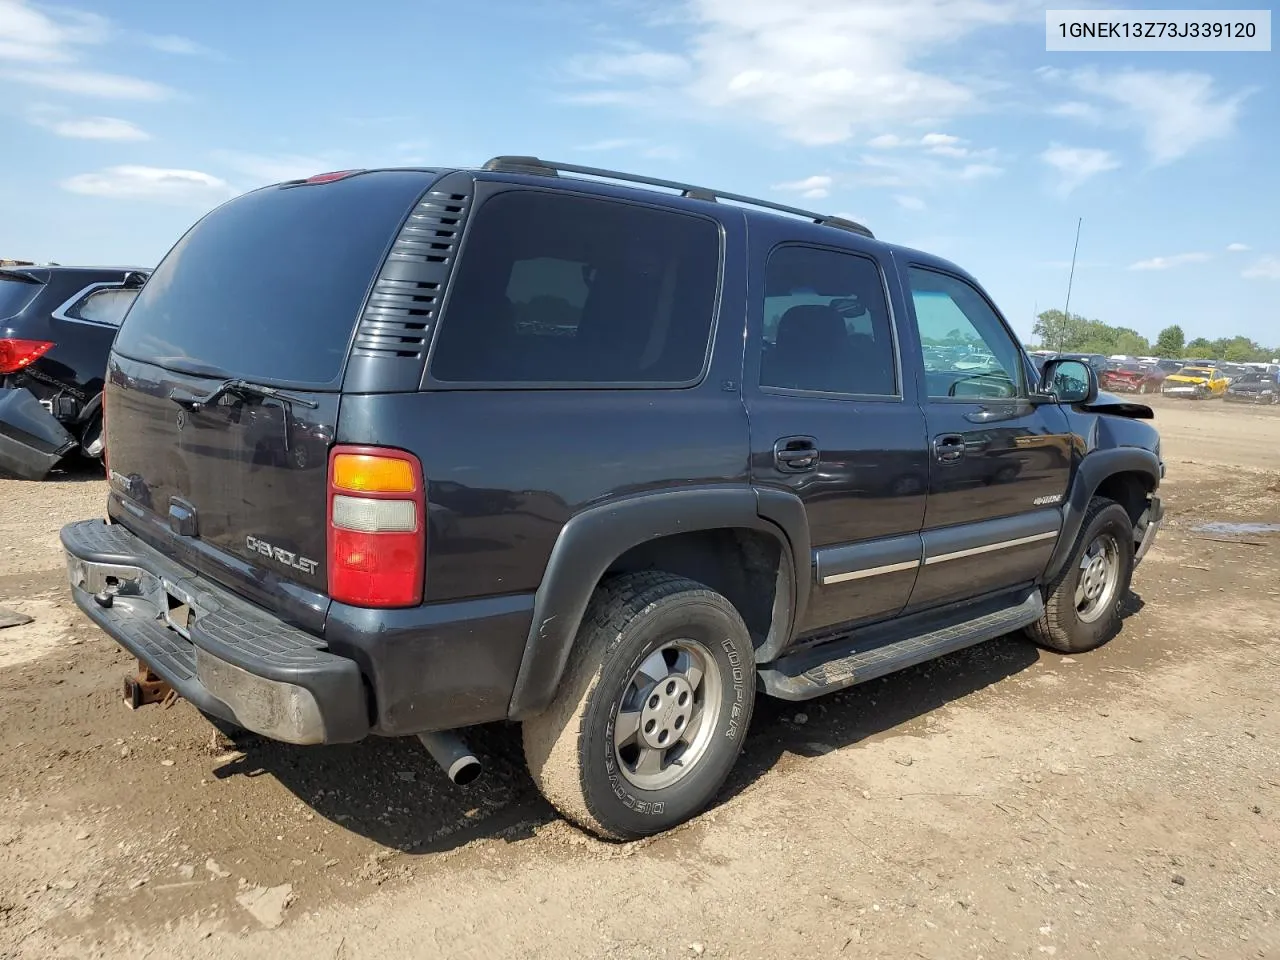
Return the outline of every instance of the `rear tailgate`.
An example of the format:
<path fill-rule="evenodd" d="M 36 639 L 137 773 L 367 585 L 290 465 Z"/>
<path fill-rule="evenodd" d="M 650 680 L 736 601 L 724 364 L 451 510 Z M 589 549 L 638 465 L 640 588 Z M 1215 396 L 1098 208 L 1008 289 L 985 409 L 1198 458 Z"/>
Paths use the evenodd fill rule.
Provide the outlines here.
<path fill-rule="evenodd" d="M 371 285 L 401 225 L 435 175 L 424 172 L 371 172 L 322 183 L 276 186 L 245 195 L 214 211 L 189 231 L 157 268 L 125 320 L 113 350 L 105 395 L 112 514 L 155 547 L 305 628 L 319 630 L 327 608 L 326 565 L 327 458 L 338 419 L 341 386 L 352 337 Z M 246 381 L 251 387 L 225 388 L 230 379 Z"/>

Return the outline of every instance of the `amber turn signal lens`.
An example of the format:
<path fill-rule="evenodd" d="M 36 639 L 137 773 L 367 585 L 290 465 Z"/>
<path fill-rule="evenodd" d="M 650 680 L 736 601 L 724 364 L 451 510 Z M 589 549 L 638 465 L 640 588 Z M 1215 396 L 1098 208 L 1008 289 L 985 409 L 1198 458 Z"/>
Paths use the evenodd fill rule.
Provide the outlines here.
<path fill-rule="evenodd" d="M 382 493 L 410 493 L 416 490 L 414 470 L 407 460 L 379 456 L 356 454 L 337 454 L 332 462 L 332 481 L 335 488 L 357 492 Z"/>

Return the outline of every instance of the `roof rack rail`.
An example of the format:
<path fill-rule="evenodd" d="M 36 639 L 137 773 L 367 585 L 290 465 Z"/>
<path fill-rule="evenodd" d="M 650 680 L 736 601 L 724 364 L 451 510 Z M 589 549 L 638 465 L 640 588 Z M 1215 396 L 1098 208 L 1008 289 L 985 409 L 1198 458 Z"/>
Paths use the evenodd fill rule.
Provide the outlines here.
<path fill-rule="evenodd" d="M 562 172 L 592 177 L 660 187 L 677 191 L 684 197 L 713 202 L 724 200 L 754 206 L 801 217 L 820 225 L 835 227 L 874 239 L 874 235 L 869 228 L 851 220 L 751 197 L 674 181 L 605 169 L 548 161 L 528 156 L 499 156 L 489 160 L 482 167 L 486 171 L 555 177 Z"/>

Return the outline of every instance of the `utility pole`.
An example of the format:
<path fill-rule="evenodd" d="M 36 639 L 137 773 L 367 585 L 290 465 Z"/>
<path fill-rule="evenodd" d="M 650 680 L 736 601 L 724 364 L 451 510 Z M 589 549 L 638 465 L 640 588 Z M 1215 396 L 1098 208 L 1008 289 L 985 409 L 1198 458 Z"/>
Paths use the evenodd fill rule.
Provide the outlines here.
<path fill-rule="evenodd" d="M 1078 221 L 1066 295 L 1066 302 L 1064 306 L 1064 318 L 1059 339 L 1058 352 L 1062 352 L 1065 341 L 1066 332 L 1069 321 L 1069 306 L 1077 255 L 1082 222 L 1082 216 Z"/>

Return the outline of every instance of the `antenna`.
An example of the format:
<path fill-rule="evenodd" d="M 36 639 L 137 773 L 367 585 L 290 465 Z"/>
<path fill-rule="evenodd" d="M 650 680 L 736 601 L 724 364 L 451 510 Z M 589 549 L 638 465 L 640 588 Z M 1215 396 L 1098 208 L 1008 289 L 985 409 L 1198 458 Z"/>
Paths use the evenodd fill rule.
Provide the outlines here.
<path fill-rule="evenodd" d="M 1082 216 L 1078 221 L 1069 275 L 1064 311 L 1064 317 L 1059 338 L 1058 351 L 1060 354 L 1063 350 L 1069 317 L 1069 309 L 1070 297 L 1072 288 L 1082 222 Z"/>

